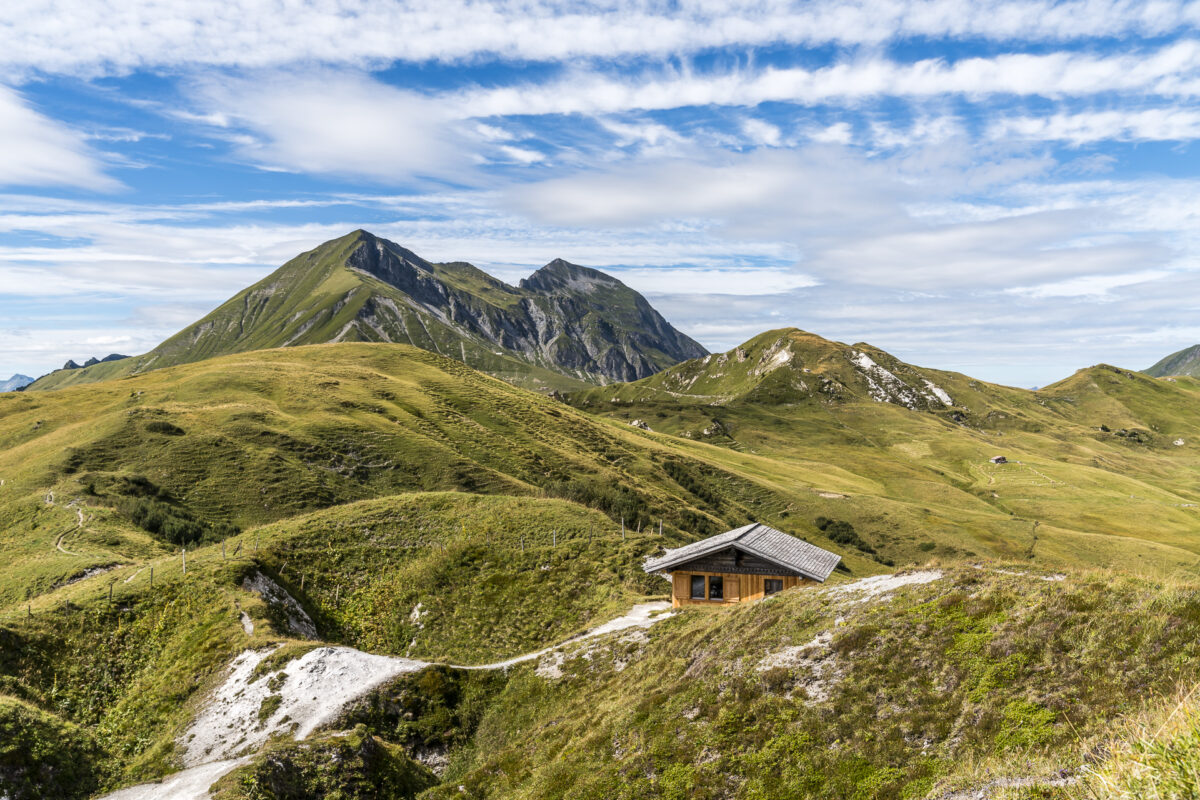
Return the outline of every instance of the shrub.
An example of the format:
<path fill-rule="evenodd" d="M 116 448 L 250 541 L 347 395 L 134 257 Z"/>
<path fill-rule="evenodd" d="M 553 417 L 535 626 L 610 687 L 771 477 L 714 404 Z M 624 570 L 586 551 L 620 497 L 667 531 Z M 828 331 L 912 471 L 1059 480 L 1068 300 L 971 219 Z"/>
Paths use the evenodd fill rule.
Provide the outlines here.
<path fill-rule="evenodd" d="M 172 544 L 185 545 L 208 541 L 218 541 L 238 533 L 237 527 L 225 522 L 212 524 L 195 518 L 188 509 L 155 497 L 126 498 L 119 503 L 119 508 L 132 522 L 148 532 Z"/>
<path fill-rule="evenodd" d="M 180 436 L 185 434 L 184 430 L 168 422 L 160 420 L 151 420 L 145 424 L 145 429 L 149 432 L 173 436 Z"/>
<path fill-rule="evenodd" d="M 858 535 L 851 523 L 840 520 L 834 520 L 819 516 L 815 521 L 816 527 L 827 535 L 830 540 L 836 543 L 848 546 L 852 546 L 863 552 L 872 554 L 877 552 Z"/>

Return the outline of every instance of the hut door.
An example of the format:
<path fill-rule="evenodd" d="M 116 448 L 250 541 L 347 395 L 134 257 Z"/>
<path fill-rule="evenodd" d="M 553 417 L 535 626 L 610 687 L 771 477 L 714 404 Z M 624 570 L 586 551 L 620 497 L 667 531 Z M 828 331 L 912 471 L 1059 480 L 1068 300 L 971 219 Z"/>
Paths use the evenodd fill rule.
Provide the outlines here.
<path fill-rule="evenodd" d="M 725 598 L 727 602 L 740 602 L 740 585 L 741 575 L 727 575 L 725 578 Z"/>

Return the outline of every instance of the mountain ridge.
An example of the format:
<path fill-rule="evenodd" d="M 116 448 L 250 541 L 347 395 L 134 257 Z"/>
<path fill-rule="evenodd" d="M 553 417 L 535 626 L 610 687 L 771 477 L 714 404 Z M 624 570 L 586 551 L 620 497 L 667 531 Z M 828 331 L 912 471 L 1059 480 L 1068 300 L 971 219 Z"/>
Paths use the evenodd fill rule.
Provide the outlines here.
<path fill-rule="evenodd" d="M 15 373 L 8 379 L 0 382 L 0 392 L 7 392 L 20 390 L 34 382 L 35 378 L 19 373 Z"/>
<path fill-rule="evenodd" d="M 395 243 L 359 229 L 296 257 L 140 357 L 43 376 L 31 387 L 36 390 L 108 379 L 231 353 L 276 347 L 346 341 L 405 343 L 455 358 L 477 369 L 535 388 L 560 389 L 644 377 L 679 361 L 708 352 L 672 326 L 639 294 L 605 273 L 556 259 L 513 287 L 464 262 L 434 263 Z"/>
<path fill-rule="evenodd" d="M 1200 344 L 1196 344 L 1178 351 L 1167 356 L 1142 372 L 1153 377 L 1165 377 L 1179 375 L 1200 376 Z"/>

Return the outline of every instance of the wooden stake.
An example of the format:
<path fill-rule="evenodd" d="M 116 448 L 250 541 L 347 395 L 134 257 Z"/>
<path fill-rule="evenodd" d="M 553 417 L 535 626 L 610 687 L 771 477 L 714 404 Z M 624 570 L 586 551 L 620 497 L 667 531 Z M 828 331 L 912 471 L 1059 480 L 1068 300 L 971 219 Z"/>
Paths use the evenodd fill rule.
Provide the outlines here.
<path fill-rule="evenodd" d="M 226 548 L 225 543 L 223 540 L 222 542 L 221 550 L 222 554 L 222 560 L 226 560 Z"/>
<path fill-rule="evenodd" d="M 621 524 L 621 537 L 623 542 L 625 539 L 625 519 L 626 518 L 622 517 Z"/>
<path fill-rule="evenodd" d="M 552 531 L 552 546 L 556 546 L 557 530 L 556 532 L 556 529 Z"/>
<path fill-rule="evenodd" d="M 334 603 L 335 607 L 338 604 L 340 595 L 340 585 L 335 588 L 335 596 Z"/>
<path fill-rule="evenodd" d="M 31 603 L 29 603 L 27 607 L 28 616 L 31 618 L 33 617 L 31 607 Z"/>
<path fill-rule="evenodd" d="M 662 536 L 663 530 L 663 521 L 660 517 L 659 526 L 659 535 Z"/>
<path fill-rule="evenodd" d="M 182 574 L 186 576 L 186 546 L 182 550 Z"/>
<path fill-rule="evenodd" d="M 111 605 L 112 601 L 113 588 L 113 584 L 111 582 L 108 587 L 108 604 Z"/>
<path fill-rule="evenodd" d="M 306 574 L 302 574 L 301 577 L 301 592 L 303 592 L 305 587 L 306 578 Z"/>

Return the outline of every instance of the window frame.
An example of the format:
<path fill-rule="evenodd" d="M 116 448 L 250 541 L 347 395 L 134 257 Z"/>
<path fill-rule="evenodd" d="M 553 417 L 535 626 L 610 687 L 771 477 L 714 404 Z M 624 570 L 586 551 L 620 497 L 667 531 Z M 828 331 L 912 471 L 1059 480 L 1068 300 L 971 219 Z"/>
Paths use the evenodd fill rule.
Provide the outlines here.
<path fill-rule="evenodd" d="M 711 602 L 725 602 L 723 587 L 723 575 L 708 575 L 706 581 L 708 585 L 707 600 Z M 718 593 L 714 596 L 714 587 Z"/>
<path fill-rule="evenodd" d="M 700 574 L 690 574 L 689 599 L 694 600 L 705 600 L 707 597 L 707 576 Z M 696 594 L 697 582 L 699 578 L 700 594 Z"/>
<path fill-rule="evenodd" d="M 783 591 L 784 585 L 783 587 L 784 582 L 782 578 L 764 578 L 764 596 L 771 596 Z M 774 589 L 770 588 L 769 584 L 774 584 L 778 587 Z"/>

